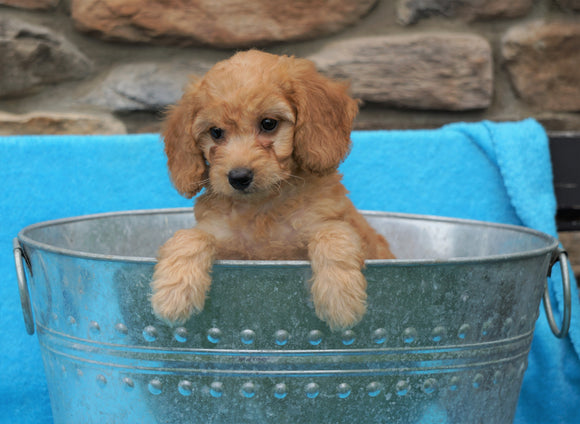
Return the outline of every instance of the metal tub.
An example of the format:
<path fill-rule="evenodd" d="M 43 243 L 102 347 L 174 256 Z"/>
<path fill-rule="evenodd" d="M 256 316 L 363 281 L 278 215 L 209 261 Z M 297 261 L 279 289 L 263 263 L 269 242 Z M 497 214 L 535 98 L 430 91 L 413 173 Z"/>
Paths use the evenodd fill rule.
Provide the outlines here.
<path fill-rule="evenodd" d="M 370 223 L 388 238 L 399 260 L 368 260 L 364 272 L 368 281 L 368 311 L 362 322 L 351 330 L 333 333 L 316 317 L 309 296 L 310 267 L 308 261 L 219 261 L 214 265 L 212 288 L 204 311 L 179 328 L 169 328 L 153 316 L 149 301 L 151 280 L 157 248 L 177 230 L 194 224 L 191 209 L 104 214 L 41 223 L 23 229 L 15 240 L 14 249 L 25 319 L 30 333 L 36 330 L 42 351 L 55 423 L 86 423 L 253 423 L 512 423 L 540 303 L 552 265 L 563 256 L 554 237 L 524 228 L 470 221 L 381 213 L 365 213 Z M 561 260 L 566 284 L 568 270 Z"/>

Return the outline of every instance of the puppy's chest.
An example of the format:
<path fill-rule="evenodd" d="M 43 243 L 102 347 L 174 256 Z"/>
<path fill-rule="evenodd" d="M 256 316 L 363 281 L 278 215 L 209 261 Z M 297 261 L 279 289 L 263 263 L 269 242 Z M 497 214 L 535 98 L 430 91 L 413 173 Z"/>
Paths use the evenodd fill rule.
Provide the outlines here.
<path fill-rule="evenodd" d="M 288 216 L 273 216 L 266 214 L 258 214 L 249 216 L 233 214 L 213 222 L 214 232 L 218 245 L 218 258 L 223 259 L 281 260 L 290 260 L 307 259 L 307 238 L 302 229 L 303 225 L 298 217 L 294 215 Z"/>

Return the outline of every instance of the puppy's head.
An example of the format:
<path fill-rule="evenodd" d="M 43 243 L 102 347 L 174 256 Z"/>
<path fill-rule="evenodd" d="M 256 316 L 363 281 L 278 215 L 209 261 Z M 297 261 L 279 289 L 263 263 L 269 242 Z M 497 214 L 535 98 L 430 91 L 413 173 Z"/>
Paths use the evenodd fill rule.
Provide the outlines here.
<path fill-rule="evenodd" d="M 258 195 L 275 191 L 299 169 L 321 175 L 335 171 L 349 151 L 352 122 L 358 110 L 357 102 L 348 96 L 346 85 L 328 79 L 319 74 L 311 61 L 284 56 L 277 56 L 253 50 L 237 54 L 228 60 L 218 63 L 201 79 L 191 84 L 178 104 L 169 111 L 164 136 L 171 178 L 178 191 L 187 197 L 192 197 L 205 186 L 218 193 L 230 196 Z"/>

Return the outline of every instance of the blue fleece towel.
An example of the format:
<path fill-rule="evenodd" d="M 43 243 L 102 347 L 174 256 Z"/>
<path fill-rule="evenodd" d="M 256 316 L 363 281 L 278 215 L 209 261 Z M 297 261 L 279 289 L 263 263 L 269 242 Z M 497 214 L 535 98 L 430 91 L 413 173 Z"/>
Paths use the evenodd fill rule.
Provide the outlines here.
<path fill-rule="evenodd" d="M 0 137 L 0 276 L 0 329 L 0 422 L 23 424 L 47 424 L 52 422 L 40 352 L 36 338 L 25 335 L 11 251 L 11 240 L 23 226 L 49 219 L 107 211 L 188 206 L 192 202 L 179 197 L 169 183 L 162 148 L 158 134 L 122 136 L 86 136 Z M 453 124 L 437 130 L 353 132 L 353 150 L 341 169 L 352 199 L 359 208 L 448 216 L 524 225 L 555 235 L 555 203 L 547 138 L 542 128 L 533 120 L 511 123 Z M 560 341 L 551 334 L 542 310 L 536 329 L 516 417 L 516 424 L 550 424 L 576 422 L 580 402 L 580 328 L 577 290 L 573 281 L 573 309 L 570 336 Z M 549 285 L 551 295 L 557 302 L 556 315 L 559 320 L 562 307 L 562 289 L 556 277 Z"/>

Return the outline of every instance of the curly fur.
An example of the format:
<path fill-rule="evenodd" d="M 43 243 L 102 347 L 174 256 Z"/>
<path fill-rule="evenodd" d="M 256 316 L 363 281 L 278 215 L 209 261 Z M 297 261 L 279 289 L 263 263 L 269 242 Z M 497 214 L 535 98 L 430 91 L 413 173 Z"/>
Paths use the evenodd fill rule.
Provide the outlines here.
<path fill-rule="evenodd" d="M 169 111 L 164 136 L 171 178 L 177 190 L 186 197 L 194 197 L 203 187 L 206 191 L 197 199 L 194 210 L 197 223 L 194 228 L 179 231 L 161 247 L 152 285 L 152 306 L 157 316 L 171 323 L 185 322 L 191 314 L 202 310 L 211 281 L 210 272 L 214 259 L 292 260 L 309 259 L 313 268 L 312 296 L 316 312 L 333 330 L 351 327 L 361 319 L 366 310 L 366 281 L 361 271 L 365 259 L 393 259 L 387 241 L 373 230 L 348 199 L 337 168 L 349 152 L 352 123 L 359 106 L 347 93 L 348 85 L 322 77 L 309 60 L 273 55 L 253 50 L 236 54 L 228 60 L 218 63 L 202 78 L 191 84 L 178 104 Z M 252 170 L 251 184 L 242 188 L 231 185 L 231 171 L 236 169 Z M 278 123 L 272 132 L 261 127 L 265 119 L 274 120 Z M 212 128 L 221 130 L 219 138 L 212 137 Z"/>

